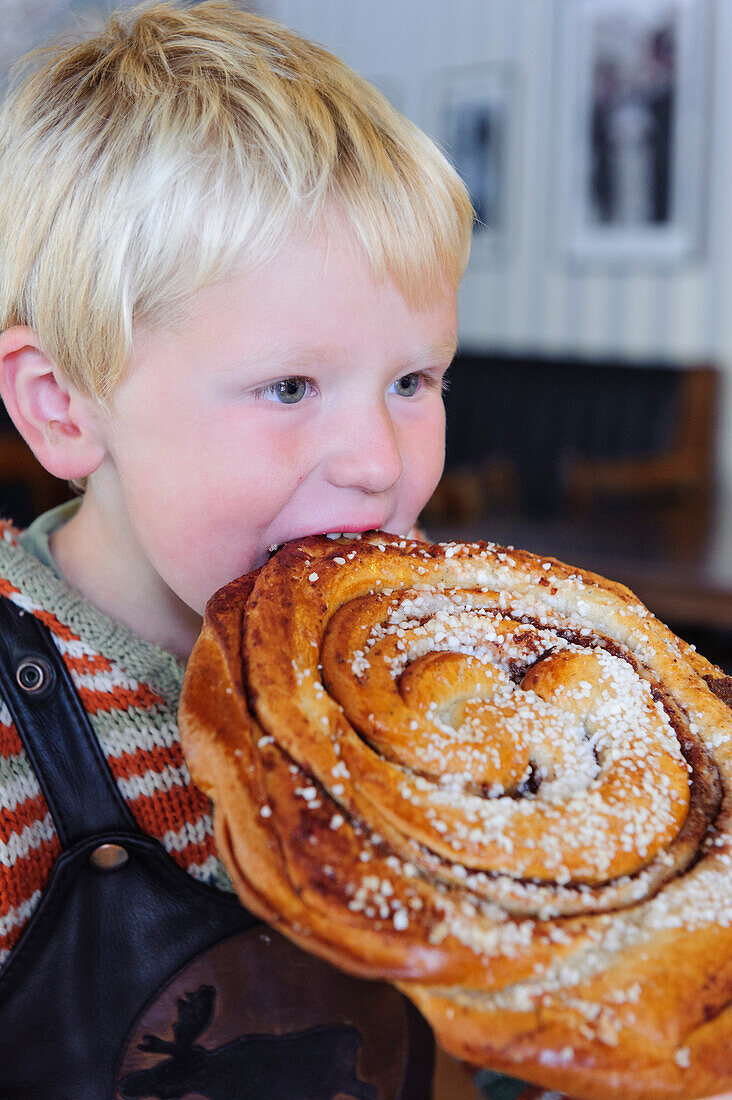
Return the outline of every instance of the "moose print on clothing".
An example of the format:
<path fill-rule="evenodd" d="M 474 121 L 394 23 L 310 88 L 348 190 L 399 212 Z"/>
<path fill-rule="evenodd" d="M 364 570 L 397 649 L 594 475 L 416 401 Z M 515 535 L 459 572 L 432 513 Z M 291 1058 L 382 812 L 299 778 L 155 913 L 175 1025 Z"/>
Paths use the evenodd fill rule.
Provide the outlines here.
<path fill-rule="evenodd" d="M 116 1100 L 347 1100 L 411 1100 L 429 1095 L 429 1083 L 405 1081 L 405 1067 L 415 1059 L 413 1009 L 391 985 L 353 978 L 305 952 L 265 925 L 257 925 L 232 935 L 201 954 L 176 975 L 142 1012 L 128 1036 L 118 1065 Z M 429 1081 L 433 1048 L 429 1042 L 418 1051 L 417 1063 L 424 1063 L 425 1081 Z"/>
<path fill-rule="evenodd" d="M 146 1098 L 180 1098 L 192 1093 L 214 1100 L 228 1100 L 243 1094 L 249 1100 L 330 1100 L 344 1094 L 356 1100 L 378 1100 L 377 1090 L 369 1083 L 359 1080 L 355 1069 L 356 1057 L 364 1038 L 352 1025 L 317 1026 L 303 1031 L 281 1035 L 247 1035 L 213 1049 L 208 1049 L 196 1042 L 209 1025 L 213 1014 L 216 991 L 211 985 L 202 987 L 178 1001 L 178 1018 L 173 1027 L 174 1041 L 170 1042 L 153 1035 L 146 1036 L 139 1048 L 167 1056 L 152 1068 L 127 1075 L 120 1083 L 120 1093 L 127 1100 Z"/>

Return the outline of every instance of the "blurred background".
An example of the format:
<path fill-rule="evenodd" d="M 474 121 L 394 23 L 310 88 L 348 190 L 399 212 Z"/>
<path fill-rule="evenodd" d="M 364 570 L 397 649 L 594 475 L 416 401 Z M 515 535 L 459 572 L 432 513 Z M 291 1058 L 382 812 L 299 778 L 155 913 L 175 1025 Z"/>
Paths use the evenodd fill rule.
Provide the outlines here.
<path fill-rule="evenodd" d="M 727 77 L 732 45 L 732 4 L 727 0 L 261 0 L 246 6 L 280 19 L 331 49 L 379 86 L 395 105 L 437 140 L 468 183 L 478 217 L 471 262 L 460 293 L 461 345 L 447 396 L 448 436 L 446 474 L 422 520 L 433 538 L 489 539 L 556 556 L 628 583 L 658 616 L 732 674 L 732 84 Z M 83 30 L 114 5 L 76 0 L 0 0 L 0 76 L 5 76 L 14 57 L 60 30 Z M 0 511 L 22 524 L 68 492 L 43 474 L 5 419 L 0 436 Z"/>

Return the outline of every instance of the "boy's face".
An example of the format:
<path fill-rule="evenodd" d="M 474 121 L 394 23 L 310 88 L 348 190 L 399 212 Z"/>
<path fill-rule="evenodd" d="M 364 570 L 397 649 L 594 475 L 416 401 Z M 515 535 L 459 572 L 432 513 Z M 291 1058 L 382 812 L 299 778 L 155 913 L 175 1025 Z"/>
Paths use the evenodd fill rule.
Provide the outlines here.
<path fill-rule="evenodd" d="M 216 588 L 264 563 L 272 546 L 313 533 L 379 529 L 408 534 L 441 475 L 444 453 L 444 414 L 440 383 L 455 351 L 457 323 L 456 294 L 452 287 L 425 306 L 412 310 L 392 283 L 374 283 L 365 260 L 341 240 L 322 231 L 310 237 L 294 237 L 263 268 L 204 289 L 195 296 L 186 322 L 172 331 L 137 335 L 132 366 L 119 388 L 104 430 L 108 452 L 98 485 L 110 487 L 124 546 L 134 546 L 139 568 L 150 571 L 198 614 Z"/>

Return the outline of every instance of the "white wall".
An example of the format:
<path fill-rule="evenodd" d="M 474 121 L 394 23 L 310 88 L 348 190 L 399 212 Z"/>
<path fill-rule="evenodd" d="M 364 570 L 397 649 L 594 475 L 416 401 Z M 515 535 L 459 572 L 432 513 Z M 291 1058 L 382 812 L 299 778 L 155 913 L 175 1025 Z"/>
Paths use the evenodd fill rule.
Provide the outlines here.
<path fill-rule="evenodd" d="M 622 355 L 687 361 L 715 360 L 726 373 L 721 414 L 720 474 L 732 491 L 732 82 L 728 76 L 732 51 L 732 0 L 708 0 L 712 31 L 706 60 L 711 76 L 708 164 L 705 174 L 706 233 L 701 257 L 665 269 L 583 270 L 569 263 L 557 240 L 555 191 L 556 141 L 557 22 L 561 0 L 260 0 L 260 8 L 331 48 L 362 73 L 394 91 L 401 109 L 434 136 L 439 136 L 439 87 L 444 70 L 452 67 L 506 61 L 513 67 L 518 87 L 517 134 L 518 170 L 513 198 L 513 230 L 504 256 L 490 263 L 471 263 L 461 291 L 461 337 L 465 345 Z"/>

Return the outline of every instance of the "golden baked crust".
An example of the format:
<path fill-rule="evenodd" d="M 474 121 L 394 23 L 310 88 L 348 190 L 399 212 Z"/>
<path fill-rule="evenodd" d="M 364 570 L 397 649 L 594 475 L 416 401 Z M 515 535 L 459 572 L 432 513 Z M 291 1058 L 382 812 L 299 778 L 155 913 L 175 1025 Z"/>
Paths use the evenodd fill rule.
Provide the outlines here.
<path fill-rule="evenodd" d="M 286 545 L 259 572 L 229 584 L 212 598 L 186 673 L 180 712 L 181 733 L 193 778 L 214 800 L 218 846 L 244 903 L 304 947 L 353 973 L 395 981 L 430 1020 L 442 1045 L 459 1057 L 589 1100 L 698 1097 L 732 1089 L 732 836 L 729 793 L 732 776 L 732 715 L 727 706 L 732 681 L 669 631 L 625 587 L 558 562 L 490 544 L 425 544 L 372 532 L 356 539 L 317 536 Z"/>

